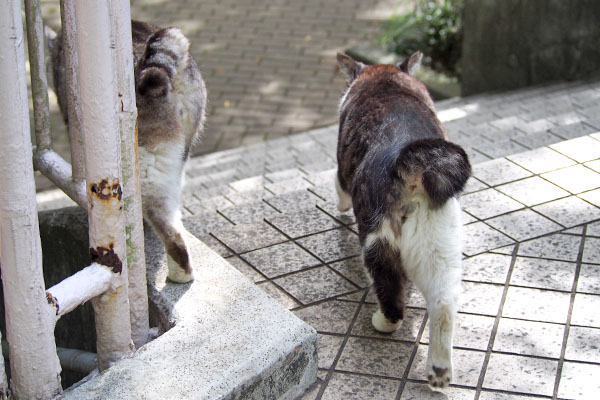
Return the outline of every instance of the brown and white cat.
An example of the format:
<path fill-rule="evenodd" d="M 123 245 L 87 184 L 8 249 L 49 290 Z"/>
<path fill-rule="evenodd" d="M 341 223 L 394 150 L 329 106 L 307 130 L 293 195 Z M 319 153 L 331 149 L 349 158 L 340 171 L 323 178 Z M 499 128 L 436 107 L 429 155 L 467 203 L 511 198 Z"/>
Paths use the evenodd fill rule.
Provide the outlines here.
<path fill-rule="evenodd" d="M 185 164 L 189 157 L 190 148 L 202 130 L 205 116 L 206 90 L 200 71 L 189 51 L 189 41 L 178 28 L 162 28 L 142 22 L 132 21 L 132 30 L 138 133 L 140 178 L 144 218 L 151 224 L 164 243 L 168 258 L 168 278 L 173 282 L 184 283 L 193 280 L 192 263 L 186 238 L 187 233 L 181 221 L 180 200 L 183 183 Z M 48 42 L 52 60 L 54 85 L 61 111 L 67 124 L 66 85 L 61 34 L 55 35 L 47 31 Z"/>
<path fill-rule="evenodd" d="M 416 53 L 401 64 L 368 66 L 338 53 L 338 63 L 349 77 L 349 85 L 340 103 L 340 122 L 337 154 L 338 170 L 336 181 L 340 211 L 346 211 L 353 207 L 356 216 L 365 265 L 372 279 L 379 306 L 372 318 L 372 325 L 380 332 L 391 332 L 399 328 L 405 314 L 405 286 L 408 277 L 425 296 L 430 322 L 430 340 L 426 369 L 428 383 L 435 387 L 447 387 L 452 377 L 452 342 L 454 321 L 461 287 L 461 212 L 457 198 L 470 175 L 471 169 L 467 156 L 462 148 L 447 141 L 447 136 L 435 113 L 433 101 L 424 85 L 411 75 L 420 64 L 422 53 Z"/>

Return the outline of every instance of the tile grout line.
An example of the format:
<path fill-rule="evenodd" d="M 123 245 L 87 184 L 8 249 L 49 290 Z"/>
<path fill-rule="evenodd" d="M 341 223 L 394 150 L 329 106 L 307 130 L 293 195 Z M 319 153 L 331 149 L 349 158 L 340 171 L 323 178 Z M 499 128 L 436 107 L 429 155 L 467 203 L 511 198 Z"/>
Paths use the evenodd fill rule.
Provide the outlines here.
<path fill-rule="evenodd" d="M 411 369 L 417 353 L 428 319 L 428 313 L 426 309 L 421 324 L 421 326 L 413 344 L 412 353 L 408 361 L 407 366 L 402 378 L 396 395 L 395 400 L 400 400 L 402 394 L 405 388 L 408 378 Z"/>
<path fill-rule="evenodd" d="M 580 275 L 587 230 L 587 225 L 584 225 L 583 233 L 582 234 L 573 283 L 572 286 L 568 312 L 564 330 L 563 341 L 561 347 L 561 351 L 557 367 L 553 392 L 553 399 L 557 399 L 560 382 L 563 368 L 569 334 L 571 326 L 571 321 L 574 305 L 579 276 Z"/>
<path fill-rule="evenodd" d="M 350 337 L 351 332 L 362 308 L 365 303 L 365 300 L 368 294 L 369 289 L 365 287 L 364 292 L 360 302 L 357 307 L 353 317 L 349 325 L 343 340 L 334 359 L 327 372 L 327 374 L 319 390 L 315 400 L 321 400 L 322 397 L 329 383 L 341 356 Z"/>
<path fill-rule="evenodd" d="M 474 400 L 479 400 L 481 393 L 485 377 L 493 349 L 493 347 L 498 328 L 507 296 L 514 267 L 516 261 L 520 243 L 517 243 L 514 248 L 511 257 L 511 261 L 507 275 L 499 307 L 495 318 L 490 337 L 478 380 Z"/>

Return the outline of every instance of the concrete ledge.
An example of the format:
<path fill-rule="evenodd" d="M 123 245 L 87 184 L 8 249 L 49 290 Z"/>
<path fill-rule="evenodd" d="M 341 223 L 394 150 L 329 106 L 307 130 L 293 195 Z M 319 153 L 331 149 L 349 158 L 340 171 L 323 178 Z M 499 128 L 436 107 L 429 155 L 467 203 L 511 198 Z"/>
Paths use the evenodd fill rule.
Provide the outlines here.
<path fill-rule="evenodd" d="M 167 325 L 173 326 L 158 338 L 139 349 L 132 358 L 123 360 L 106 371 L 78 387 L 64 392 L 63 399 L 110 399 L 126 398 L 149 399 L 294 399 L 301 395 L 316 379 L 317 366 L 316 331 L 279 305 L 223 259 L 194 237 L 190 239 L 195 267 L 196 281 L 183 285 L 166 282 L 167 267 L 163 248 L 158 238 L 147 228 L 146 241 L 150 303 L 162 329 Z"/>

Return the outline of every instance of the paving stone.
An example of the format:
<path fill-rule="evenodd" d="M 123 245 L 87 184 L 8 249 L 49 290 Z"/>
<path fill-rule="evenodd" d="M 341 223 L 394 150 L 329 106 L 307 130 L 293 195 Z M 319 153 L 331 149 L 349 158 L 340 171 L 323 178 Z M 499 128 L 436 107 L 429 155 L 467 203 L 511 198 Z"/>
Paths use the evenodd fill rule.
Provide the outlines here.
<path fill-rule="evenodd" d="M 219 210 L 225 217 L 236 224 L 248 224 L 261 222 L 266 217 L 280 215 L 280 213 L 268 204 L 263 201 L 245 204 L 240 206 L 232 207 Z"/>
<path fill-rule="evenodd" d="M 562 168 L 576 164 L 576 162 L 568 158 L 549 148 L 544 147 L 542 148 L 533 150 L 517 154 L 507 156 L 507 158 L 524 168 L 536 174 L 542 173 Z"/>
<path fill-rule="evenodd" d="M 449 387 L 441 391 L 432 390 L 427 384 L 420 384 L 408 382 L 404 388 L 400 400 L 443 400 L 472 400 L 475 396 L 475 391 L 471 389 L 458 388 L 454 387 Z"/>
<path fill-rule="evenodd" d="M 373 314 L 379 307 L 374 304 L 364 304 L 361 309 L 352 329 L 351 334 L 357 336 L 363 336 L 377 338 L 385 338 L 415 342 L 425 316 L 425 311 L 420 309 L 407 308 L 404 319 L 400 328 L 392 333 L 382 333 L 377 331 L 372 325 L 371 319 Z"/>
<path fill-rule="evenodd" d="M 596 189 L 583 193 L 579 194 L 578 197 L 596 206 L 596 207 L 600 207 L 600 189 Z"/>
<path fill-rule="evenodd" d="M 486 223 L 513 238 L 520 241 L 539 236 L 562 229 L 563 227 L 540 215 L 528 209 L 507 214 L 490 219 Z"/>
<path fill-rule="evenodd" d="M 544 323 L 541 322 L 517 320 L 505 318 L 501 318 L 495 338 L 493 350 L 500 352 L 512 353 L 522 355 L 529 355 L 559 359 L 560 357 L 564 334 L 564 325 Z"/>
<path fill-rule="evenodd" d="M 488 189 L 462 196 L 461 201 L 463 209 L 472 215 L 480 219 L 485 219 L 516 210 L 524 207 L 522 204 L 510 198 L 494 189 Z"/>
<path fill-rule="evenodd" d="M 577 165 L 540 175 L 545 179 L 574 194 L 597 188 L 600 186 L 600 174 L 589 169 L 581 165 Z"/>
<path fill-rule="evenodd" d="M 596 399 L 600 390 L 600 380 L 597 379 L 600 374 L 600 365 L 594 365 L 570 362 L 564 362 L 558 392 L 558 397 L 565 398 L 574 398 L 584 400 L 591 400 Z"/>
<path fill-rule="evenodd" d="M 587 228 L 586 234 L 589 236 L 593 236 L 600 237 L 600 221 L 593 223 L 588 225 Z"/>
<path fill-rule="evenodd" d="M 571 325 L 577 325 L 600 328 L 600 316 L 597 311 L 600 306 L 600 296 L 596 295 L 576 293 L 574 307 L 571 319 Z"/>
<path fill-rule="evenodd" d="M 492 283 L 505 284 L 512 257 L 505 255 L 486 253 L 471 257 L 463 260 L 463 280 Z"/>
<path fill-rule="evenodd" d="M 525 319 L 533 321 L 552 322 L 562 324 L 566 323 L 570 300 L 570 295 L 566 293 L 535 289 L 515 287 L 509 287 L 502 314 L 504 317 L 513 318 Z"/>
<path fill-rule="evenodd" d="M 600 239 L 596 238 L 586 238 L 584 246 L 583 258 L 583 262 L 598 264 L 600 264 Z"/>
<path fill-rule="evenodd" d="M 242 258 L 244 259 L 262 273 L 269 278 L 315 266 L 320 264 L 319 260 L 292 242 L 286 242 L 243 254 Z"/>
<path fill-rule="evenodd" d="M 264 282 L 257 285 L 257 286 L 267 293 L 270 297 L 277 301 L 280 305 L 286 309 L 290 310 L 295 308 L 301 304 L 278 288 L 274 284 L 270 282 Z"/>
<path fill-rule="evenodd" d="M 368 272 L 366 271 L 362 257 L 358 256 L 341 261 L 330 264 L 330 267 L 334 269 L 356 285 L 361 288 L 368 287 L 371 283 L 371 282 L 368 276 Z"/>
<path fill-rule="evenodd" d="M 531 176 L 530 172 L 505 159 L 498 159 L 475 165 L 473 171 L 473 176 L 485 183 L 491 186 L 493 186 Z"/>
<path fill-rule="evenodd" d="M 495 319 L 493 317 L 458 313 L 455 320 L 455 324 L 453 346 L 458 347 L 479 350 L 487 350 Z M 429 344 L 429 319 L 422 336 L 421 343 Z"/>
<path fill-rule="evenodd" d="M 524 204 L 528 206 L 532 206 L 549 201 L 555 200 L 559 198 L 569 196 L 570 194 L 562 189 L 545 180 L 535 176 L 496 187 L 497 190 Z"/>
<path fill-rule="evenodd" d="M 316 205 L 324 203 L 323 201 L 308 190 L 301 190 L 272 197 L 266 200 L 267 203 L 282 213 L 293 213 L 303 209 L 313 209 Z"/>
<path fill-rule="evenodd" d="M 508 394 L 504 392 L 499 392 L 481 391 L 480 400 L 528 400 L 537 399 L 537 397 L 533 397 L 524 395 L 518 395 Z"/>
<path fill-rule="evenodd" d="M 454 349 L 452 353 L 453 363 L 453 374 L 452 383 L 465 386 L 476 387 L 485 356 L 485 352 L 458 349 Z M 419 345 L 418 349 L 409 374 L 409 379 L 426 380 L 425 368 L 427 357 L 428 345 Z"/>
<path fill-rule="evenodd" d="M 518 253 L 519 255 L 542 258 L 546 258 L 570 261 L 576 261 L 578 256 L 581 238 L 569 235 L 555 234 L 537 239 L 536 239 L 521 243 Z"/>
<path fill-rule="evenodd" d="M 399 386 L 399 381 L 381 378 L 367 377 L 358 375 L 338 373 L 334 373 L 326 389 L 323 394 L 322 400 L 368 399 L 377 400 L 387 400 L 393 398 L 397 393 Z"/>
<path fill-rule="evenodd" d="M 536 211 L 566 227 L 569 227 L 589 222 L 600 218 L 600 208 L 594 206 L 574 196 L 539 205 L 533 208 Z"/>
<path fill-rule="evenodd" d="M 279 278 L 273 281 L 304 304 L 308 304 L 357 289 L 357 287 L 326 267 L 320 267 L 310 270 L 299 272 Z"/>
<path fill-rule="evenodd" d="M 466 255 L 473 255 L 501 247 L 514 242 L 511 238 L 495 230 L 482 222 L 477 222 L 465 226 L 463 230 L 463 250 Z"/>
<path fill-rule="evenodd" d="M 274 244 L 283 242 L 287 240 L 283 235 L 264 222 L 252 224 L 238 225 L 233 227 L 219 230 L 212 232 L 214 236 L 236 252 L 241 253 L 266 247 Z"/>
<path fill-rule="evenodd" d="M 492 316 L 496 316 L 500 305 L 502 294 L 504 289 L 502 286 L 482 283 L 463 282 L 463 290 L 461 294 L 459 312 L 472 313 Z"/>
<path fill-rule="evenodd" d="M 265 280 L 265 278 L 262 274 L 257 271 L 249 264 L 242 259 L 236 256 L 234 256 L 226 259 L 232 265 L 239 271 L 255 283 L 261 281 Z"/>
<path fill-rule="evenodd" d="M 335 300 L 329 300 L 321 303 L 293 311 L 295 315 L 316 329 L 320 333 L 331 333 L 344 334 L 348 331 L 358 305 L 357 303 Z"/>
<path fill-rule="evenodd" d="M 514 285 L 532 287 L 543 289 L 550 289 L 566 291 L 571 291 L 575 275 L 576 264 L 562 261 L 517 257 L 512 272 L 510 284 Z"/>
<path fill-rule="evenodd" d="M 586 135 L 595 132 L 596 130 L 588 125 L 581 122 L 577 123 L 556 127 L 551 129 L 552 132 L 565 139 L 570 139 Z"/>
<path fill-rule="evenodd" d="M 521 152 L 529 150 L 528 148 L 514 141 L 510 140 L 503 140 L 492 143 L 481 145 L 474 146 L 478 151 L 493 159 L 502 157 Z"/>
<path fill-rule="evenodd" d="M 584 165 L 589 168 L 597 172 L 600 172 L 600 160 L 596 160 L 594 161 L 586 162 Z"/>
<path fill-rule="evenodd" d="M 577 287 L 578 292 L 593 294 L 600 294 L 600 265 L 582 264 L 581 267 Z"/>
<path fill-rule="evenodd" d="M 493 353 L 490 358 L 483 385 L 484 388 L 504 390 L 508 391 L 552 396 L 553 392 L 555 376 L 557 371 L 557 361 L 548 360 L 529 357 L 500 354 Z"/>
<path fill-rule="evenodd" d="M 388 340 L 359 338 L 351 337 L 346 344 L 342 354 L 336 366 L 336 370 L 378 375 L 384 377 L 397 378 L 401 378 L 407 366 L 414 345 L 407 344 Z"/>
<path fill-rule="evenodd" d="M 591 362 L 600 363 L 600 329 L 582 327 L 572 326 L 569 331 L 569 335 L 566 347 L 565 358 L 567 360 Z"/>
<path fill-rule="evenodd" d="M 550 147 L 564 155 L 581 163 L 597 159 L 600 155 L 600 142 L 589 137 L 585 136 L 551 145 Z"/>
<path fill-rule="evenodd" d="M 255 190 L 250 190 L 242 192 L 236 192 L 230 193 L 225 195 L 226 198 L 237 207 L 238 206 L 255 203 L 261 203 L 263 199 L 268 199 L 274 196 L 271 192 L 264 189 L 259 189 Z"/>
<path fill-rule="evenodd" d="M 489 186 L 480 181 L 473 177 L 470 177 L 467 182 L 464 190 L 464 194 L 470 193 L 482 190 L 483 189 L 487 189 Z"/>
<path fill-rule="evenodd" d="M 337 336 L 325 334 L 318 334 L 318 354 L 319 358 L 318 363 L 319 368 L 329 369 L 333 363 L 343 342 L 344 338 L 343 336 Z"/>
<path fill-rule="evenodd" d="M 306 237 L 298 240 L 297 242 L 309 251 L 317 256 L 325 262 L 332 262 L 353 256 L 359 255 L 361 251 L 357 236 L 349 230 L 344 228 L 340 228 Z"/>
<path fill-rule="evenodd" d="M 564 140 L 558 136 L 553 134 L 550 132 L 542 131 L 544 132 L 539 132 L 533 133 L 526 135 L 518 136 L 511 139 L 521 145 L 531 149 L 535 149 L 550 145 Z M 508 155 L 508 159 L 512 156 Z"/>
<path fill-rule="evenodd" d="M 307 210 L 302 210 L 301 212 L 291 213 L 287 213 L 283 215 L 267 218 L 268 221 L 286 234 L 293 238 L 304 236 L 332 229 L 340 226 L 341 225 L 332 218 L 317 208 Z"/>

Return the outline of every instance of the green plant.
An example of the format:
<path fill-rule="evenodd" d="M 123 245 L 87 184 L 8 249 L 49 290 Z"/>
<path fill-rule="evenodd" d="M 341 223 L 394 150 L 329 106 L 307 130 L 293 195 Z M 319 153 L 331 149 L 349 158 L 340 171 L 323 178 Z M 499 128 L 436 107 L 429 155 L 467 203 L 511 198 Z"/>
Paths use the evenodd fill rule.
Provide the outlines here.
<path fill-rule="evenodd" d="M 404 56 L 408 55 L 415 51 L 422 51 L 425 56 L 425 62 L 434 69 L 455 76 L 460 76 L 459 62 L 461 54 L 462 30 L 462 22 L 461 18 L 464 0 L 416 0 L 414 11 L 409 14 L 392 17 L 385 26 L 381 40 L 389 50 Z"/>

